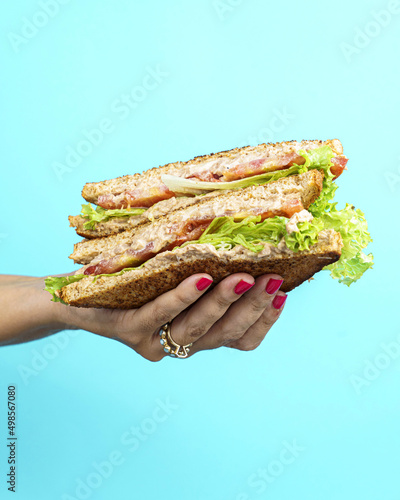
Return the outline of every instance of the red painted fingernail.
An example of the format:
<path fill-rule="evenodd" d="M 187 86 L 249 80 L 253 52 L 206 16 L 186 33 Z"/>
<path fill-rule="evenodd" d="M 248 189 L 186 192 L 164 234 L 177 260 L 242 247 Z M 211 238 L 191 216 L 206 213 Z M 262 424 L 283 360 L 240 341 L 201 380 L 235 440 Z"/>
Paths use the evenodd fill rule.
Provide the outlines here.
<path fill-rule="evenodd" d="M 202 291 L 209 287 L 213 281 L 207 278 L 201 278 L 196 284 L 196 288 L 200 291 Z"/>
<path fill-rule="evenodd" d="M 256 283 L 249 284 L 251 283 L 246 282 L 243 280 L 242 280 L 236 285 L 234 290 L 236 294 L 242 294 L 251 288 Z"/>
<path fill-rule="evenodd" d="M 283 282 L 283 280 L 279 280 L 271 278 L 268 282 L 266 288 L 266 292 L 271 295 L 277 292 L 282 284 Z"/>
<path fill-rule="evenodd" d="M 278 295 L 273 299 L 272 304 L 275 309 L 281 309 L 284 304 L 287 298 L 287 295 L 282 296 Z"/>

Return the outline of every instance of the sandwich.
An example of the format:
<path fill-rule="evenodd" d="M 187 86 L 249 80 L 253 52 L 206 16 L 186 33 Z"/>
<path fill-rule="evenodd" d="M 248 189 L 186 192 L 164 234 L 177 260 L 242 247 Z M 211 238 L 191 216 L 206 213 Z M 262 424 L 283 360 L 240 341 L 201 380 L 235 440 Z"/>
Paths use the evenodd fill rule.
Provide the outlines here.
<path fill-rule="evenodd" d="M 228 275 L 237 272 L 248 272 L 255 277 L 268 273 L 278 273 L 285 279 L 281 290 L 288 292 L 323 269 L 329 269 L 333 277 L 348 285 L 360 278 L 363 273 L 373 265 L 373 255 L 364 255 L 363 250 L 371 240 L 363 212 L 348 204 L 340 211 L 333 200 L 337 186 L 334 180 L 341 175 L 347 163 L 340 140 L 289 142 L 247 147 L 196 158 L 186 163 L 173 163 L 137 174 L 97 183 L 86 184 L 81 194 L 90 205 L 84 205 L 80 216 L 69 216 L 70 223 L 85 239 L 75 245 L 71 258 L 82 267 L 72 276 L 46 278 L 46 288 L 56 301 L 79 307 L 98 307 L 127 309 L 141 306 L 161 294 L 176 287 L 183 279 L 195 273 L 204 272 L 212 276 L 215 284 Z M 95 210 L 89 203 L 97 205 Z"/>

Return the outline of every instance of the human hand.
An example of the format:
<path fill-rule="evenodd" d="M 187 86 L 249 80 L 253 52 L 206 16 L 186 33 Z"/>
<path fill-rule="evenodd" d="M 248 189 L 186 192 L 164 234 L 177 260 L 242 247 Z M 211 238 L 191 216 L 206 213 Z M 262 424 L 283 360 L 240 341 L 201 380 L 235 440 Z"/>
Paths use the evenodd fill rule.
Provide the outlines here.
<path fill-rule="evenodd" d="M 189 355 L 205 350 L 226 346 L 246 351 L 255 349 L 262 341 L 281 313 L 286 299 L 286 294 L 278 291 L 282 278 L 277 275 L 264 275 L 255 280 L 251 275 L 243 273 L 228 276 L 211 290 L 207 292 L 212 282 L 211 276 L 204 274 L 193 275 L 182 282 L 177 288 L 162 295 L 138 309 L 128 310 L 91 309 L 67 307 L 57 303 L 65 324 L 89 331 L 122 342 L 150 361 L 158 361 L 167 356 L 160 343 L 159 330 L 166 322 L 171 322 L 171 336 L 178 345 L 193 343 Z"/>

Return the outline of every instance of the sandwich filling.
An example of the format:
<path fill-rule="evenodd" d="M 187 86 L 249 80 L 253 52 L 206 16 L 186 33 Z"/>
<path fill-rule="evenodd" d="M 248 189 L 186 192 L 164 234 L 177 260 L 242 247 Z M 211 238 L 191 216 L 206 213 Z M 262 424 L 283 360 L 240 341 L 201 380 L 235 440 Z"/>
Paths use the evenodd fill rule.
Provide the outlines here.
<path fill-rule="evenodd" d="M 225 165 L 221 168 L 197 172 L 185 178 L 194 179 L 207 182 L 229 182 L 270 172 L 287 169 L 294 165 L 301 165 L 305 163 L 305 158 L 297 153 L 290 153 L 282 157 L 264 158 L 258 159 L 243 163 L 235 164 L 231 166 Z M 333 157 L 331 171 L 338 178 L 343 171 L 348 161 L 346 157 Z"/>
<path fill-rule="evenodd" d="M 236 196 L 221 196 L 202 204 L 200 212 L 197 206 L 191 206 L 183 211 L 174 212 L 173 216 L 139 227 L 129 242 L 115 242 L 115 247 L 105 250 L 94 258 L 90 264 L 82 271 L 87 275 L 108 274 L 118 272 L 124 268 L 137 266 L 162 252 L 169 251 L 190 241 L 198 240 L 214 220 L 219 217 L 228 217 L 235 221 L 240 221 L 250 216 L 259 216 L 260 221 L 278 216 L 289 218 L 294 214 L 304 211 L 304 207 L 299 186 L 295 189 L 292 185 L 291 191 L 284 197 L 278 192 L 274 193 L 272 189 L 266 190 L 262 187 L 255 186 Z M 302 181 L 307 183 L 307 177 Z"/>
<path fill-rule="evenodd" d="M 132 247 L 123 252 L 108 259 L 102 259 L 98 263 L 88 266 L 84 271 L 85 275 L 111 274 L 119 271 L 127 267 L 135 267 L 145 262 L 159 253 L 172 250 L 177 247 L 181 246 L 185 243 L 194 241 L 199 239 L 215 219 L 196 218 L 198 219 L 191 219 L 190 222 L 184 222 L 171 226 L 164 238 L 151 241 L 143 247 L 139 249 Z M 259 215 L 259 220 L 264 220 L 272 216 L 270 211 Z M 232 220 L 240 220 L 240 216 L 233 216 L 225 215 Z M 301 204 L 298 209 L 302 209 Z"/>
<path fill-rule="evenodd" d="M 189 172 L 181 178 L 196 182 L 201 193 L 201 183 L 213 183 L 212 189 L 219 189 L 218 184 L 232 182 L 290 169 L 290 167 L 303 165 L 307 162 L 301 151 L 279 155 L 269 155 L 263 158 L 256 157 L 252 160 L 244 156 L 232 159 L 226 156 L 217 160 L 210 159 L 192 172 Z M 170 176 L 163 176 L 159 185 L 154 186 L 154 180 L 151 180 L 151 185 L 146 186 L 144 181 L 140 187 L 128 189 L 118 194 L 107 193 L 98 197 L 96 204 L 105 209 L 118 209 L 135 207 L 148 208 L 158 202 L 183 194 L 164 180 Z M 332 155 L 331 162 L 331 171 L 335 179 L 340 176 L 346 166 L 348 159 L 343 155 Z M 324 145 L 321 149 L 328 147 Z M 229 189 L 228 186 L 222 189 Z"/>

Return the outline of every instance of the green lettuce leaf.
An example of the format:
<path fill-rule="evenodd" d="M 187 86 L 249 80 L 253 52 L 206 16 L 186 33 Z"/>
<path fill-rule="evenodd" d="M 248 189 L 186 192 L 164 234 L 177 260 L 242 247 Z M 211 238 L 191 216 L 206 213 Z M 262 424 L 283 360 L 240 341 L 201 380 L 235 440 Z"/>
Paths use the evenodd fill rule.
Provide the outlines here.
<path fill-rule="evenodd" d="M 329 146 L 324 146 L 307 152 L 303 150 L 298 153 L 307 160 L 303 166 L 308 169 L 313 168 L 323 169 L 324 173 L 323 188 L 319 197 L 308 209 L 314 217 L 320 217 L 325 211 L 329 210 L 337 188 L 338 188 L 337 184 L 333 182 L 334 175 L 329 168 L 332 166 L 332 159 L 335 155 L 334 154 Z"/>
<path fill-rule="evenodd" d="M 335 156 L 332 150 L 329 146 L 324 146 L 317 148 L 308 150 L 307 152 L 303 150 L 299 151 L 299 154 L 305 158 L 305 164 L 302 166 L 308 169 L 313 168 L 323 169 L 326 177 L 332 178 L 335 176 L 331 173 L 330 168 L 332 165 L 332 158 Z"/>
<path fill-rule="evenodd" d="M 60 302 L 64 304 L 66 303 L 56 295 L 56 291 L 72 283 L 77 282 L 88 276 L 84 274 L 79 274 L 75 275 L 58 277 L 49 277 L 45 278 L 45 287 L 44 289 L 53 295 L 52 301 L 56 302 Z M 127 272 L 140 268 L 144 263 L 136 267 L 126 268 L 118 272 L 109 274 L 103 274 L 97 275 L 93 277 L 94 283 L 99 277 L 104 276 L 110 277 L 113 276 L 119 276 Z"/>
<path fill-rule="evenodd" d="M 332 206 L 332 201 L 334 197 L 336 191 L 338 187 L 337 184 L 330 179 L 325 178 L 323 182 L 323 187 L 322 191 L 320 195 L 317 199 L 307 210 L 315 217 L 321 217 L 325 212 L 330 210 Z"/>
<path fill-rule="evenodd" d="M 289 234 L 285 233 L 285 242 L 287 247 L 296 252 L 299 251 L 309 250 L 311 246 L 317 243 L 319 234 L 324 228 L 323 221 L 319 219 L 315 219 L 310 222 L 307 221 L 296 224 L 299 230 L 298 232 L 295 231 Z"/>
<path fill-rule="evenodd" d="M 294 165 L 287 169 L 261 174 L 246 178 L 227 182 L 213 182 L 197 181 L 190 179 L 186 179 L 181 177 L 164 174 L 161 178 L 163 183 L 174 193 L 190 195 L 198 195 L 204 193 L 218 190 L 241 189 L 251 186 L 256 185 L 266 184 L 288 176 L 306 172 L 308 170 L 302 165 Z"/>
<path fill-rule="evenodd" d="M 142 214 L 146 209 L 140 208 L 123 209 L 119 209 L 107 210 L 103 208 L 98 206 L 94 209 L 89 202 L 89 204 L 82 204 L 81 216 L 88 220 L 84 224 L 84 228 L 90 230 L 94 229 L 97 223 L 101 222 L 105 222 L 113 218 L 129 217 Z"/>
<path fill-rule="evenodd" d="M 341 234 L 343 240 L 342 257 L 335 263 L 323 268 L 331 271 L 331 276 L 348 286 L 359 279 L 365 271 L 373 267 L 373 254 L 364 255 L 363 250 L 372 240 L 364 214 L 360 209 L 356 209 L 347 203 L 345 208 L 337 211 L 336 204 L 332 202 L 338 185 L 333 181 L 334 175 L 330 172 L 331 161 L 334 155 L 328 145 L 308 152 L 303 151 L 299 153 L 306 159 L 304 167 L 311 168 L 317 164 L 324 170 L 323 190 L 320 196 L 308 209 L 315 218 L 312 224 L 322 221 L 325 229 L 333 229 Z"/>
<path fill-rule="evenodd" d="M 45 290 L 53 295 L 52 301 L 56 302 L 60 302 L 64 304 L 66 303 L 56 295 L 56 291 L 60 290 L 62 288 L 67 285 L 81 280 L 86 275 L 80 274 L 75 275 L 60 277 L 47 277 L 45 280 Z"/>
<path fill-rule="evenodd" d="M 323 222 L 325 228 L 331 228 L 341 233 L 343 241 L 343 245 L 341 258 L 335 263 L 323 268 L 331 271 L 331 276 L 337 279 L 348 286 L 359 279 L 365 271 L 373 267 L 373 256 L 371 253 L 367 255 L 363 254 L 363 249 L 372 241 L 364 214 L 360 209 L 355 209 L 351 204 L 346 204 L 345 208 L 341 210 L 336 210 L 336 202 L 331 206 L 329 211 L 324 213 L 320 218 Z"/>
<path fill-rule="evenodd" d="M 310 247 L 318 241 L 318 234 L 323 228 L 323 221 L 317 221 L 315 223 L 303 222 L 298 224 L 299 231 L 288 234 L 286 228 L 287 218 L 281 217 L 269 218 L 260 223 L 261 217 L 248 217 L 238 222 L 234 221 L 232 217 L 223 217 L 215 219 L 199 239 L 197 240 L 184 243 L 182 247 L 191 244 L 211 244 L 218 250 L 229 250 L 233 248 L 237 245 L 241 245 L 251 251 L 258 252 L 262 250 L 265 242 L 276 246 L 284 239 L 287 247 L 294 251 L 309 250 Z"/>

